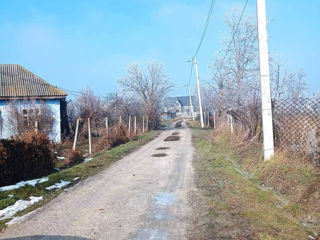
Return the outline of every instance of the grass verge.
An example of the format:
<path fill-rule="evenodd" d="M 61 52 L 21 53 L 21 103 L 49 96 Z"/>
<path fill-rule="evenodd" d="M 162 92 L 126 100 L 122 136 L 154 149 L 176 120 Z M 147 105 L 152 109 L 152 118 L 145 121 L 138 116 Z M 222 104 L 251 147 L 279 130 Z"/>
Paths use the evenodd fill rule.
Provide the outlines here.
<path fill-rule="evenodd" d="M 212 140 L 213 132 L 210 130 L 201 130 L 194 125 L 193 130 L 193 141 L 196 151 L 194 155 L 194 165 L 196 172 L 196 184 L 201 193 L 196 202 L 200 202 L 195 207 L 195 212 L 194 229 L 190 235 L 190 239 L 301 239 L 311 239 L 310 236 L 315 238 L 317 228 L 316 224 L 308 222 L 305 219 L 309 218 L 310 213 L 303 202 L 294 200 L 290 195 L 286 195 L 266 187 L 260 177 L 260 173 L 266 172 L 264 164 L 253 167 L 253 160 L 244 160 L 243 155 L 236 151 L 229 138 L 225 136 L 217 136 Z M 260 161 L 258 153 L 255 158 L 255 161 Z M 259 172 L 259 168 L 264 169 Z M 305 181 L 311 180 L 306 178 Z"/>
<path fill-rule="evenodd" d="M 53 174 L 49 175 L 49 180 L 46 182 L 38 184 L 34 187 L 28 185 L 15 190 L 0 192 L 0 210 L 14 204 L 19 199 L 28 200 L 31 195 L 36 197 L 43 196 L 43 200 L 22 211 L 18 212 L 15 216 L 21 216 L 47 203 L 59 195 L 59 194 L 65 190 L 61 189 L 56 191 L 54 190 L 48 191 L 45 188 L 63 180 L 72 182 L 65 188 L 68 188 L 87 178 L 96 174 L 109 167 L 111 164 L 150 141 L 154 139 L 160 133 L 157 131 L 151 131 L 139 136 L 126 143 L 106 151 L 102 151 L 93 156 L 92 160 L 88 162 L 82 163 L 72 167 Z M 4 229 L 7 223 L 12 218 L 0 221 L 0 231 Z M 73 179 L 77 178 L 77 180 Z"/>

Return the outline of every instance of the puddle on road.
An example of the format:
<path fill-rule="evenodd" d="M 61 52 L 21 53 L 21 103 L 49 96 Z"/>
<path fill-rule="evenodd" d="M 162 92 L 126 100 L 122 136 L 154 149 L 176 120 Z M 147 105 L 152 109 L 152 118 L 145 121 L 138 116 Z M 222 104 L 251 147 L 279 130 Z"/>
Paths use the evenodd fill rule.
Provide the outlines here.
<path fill-rule="evenodd" d="M 153 154 L 152 157 L 162 157 L 169 156 L 165 153 L 162 153 L 158 154 Z"/>
<path fill-rule="evenodd" d="M 174 193 L 158 193 L 153 195 L 153 202 L 155 206 L 168 206 L 172 205 L 177 202 L 177 199 Z"/>
<path fill-rule="evenodd" d="M 165 141 L 179 141 L 180 140 L 180 136 L 168 136 L 168 137 L 163 140 Z"/>
<path fill-rule="evenodd" d="M 158 147 L 160 148 L 156 148 L 156 150 L 167 150 L 171 148 L 169 147 Z"/>
<path fill-rule="evenodd" d="M 170 135 L 177 136 L 175 135 L 180 135 L 180 132 L 174 132 Z"/>
<path fill-rule="evenodd" d="M 169 239 L 168 234 L 167 232 L 160 230 L 145 229 L 135 234 L 130 240 L 167 240 Z"/>

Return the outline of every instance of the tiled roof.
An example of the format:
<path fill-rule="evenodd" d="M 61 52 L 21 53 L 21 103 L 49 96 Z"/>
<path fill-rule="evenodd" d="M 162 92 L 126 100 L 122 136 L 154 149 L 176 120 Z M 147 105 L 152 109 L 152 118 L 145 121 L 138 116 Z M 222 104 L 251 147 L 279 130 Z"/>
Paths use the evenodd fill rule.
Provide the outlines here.
<path fill-rule="evenodd" d="M 61 98 L 68 96 L 65 92 L 53 86 L 41 78 L 31 72 L 20 65 L 16 64 L 0 64 L 0 99 L 17 98 L 50 98 L 54 97 Z"/>

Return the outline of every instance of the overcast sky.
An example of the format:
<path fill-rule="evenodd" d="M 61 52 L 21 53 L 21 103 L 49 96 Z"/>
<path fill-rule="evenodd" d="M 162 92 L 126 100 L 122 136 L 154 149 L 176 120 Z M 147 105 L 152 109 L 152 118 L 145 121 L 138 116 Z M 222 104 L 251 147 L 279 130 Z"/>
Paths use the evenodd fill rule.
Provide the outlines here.
<path fill-rule="evenodd" d="M 186 95 L 187 91 L 183 86 L 188 82 L 190 63 L 186 62 L 194 53 L 200 38 L 210 5 L 211 0 L 75 0 L 11 0 L 1 1 L 0 14 L 0 63 L 8 63 L 21 64 L 50 83 L 60 87 L 77 91 L 89 86 L 99 95 L 104 96 L 108 93 L 117 91 L 117 79 L 125 75 L 125 69 L 128 64 L 134 62 L 142 64 L 148 61 L 156 60 L 163 63 L 171 81 L 175 83 L 177 88 L 170 95 Z M 319 58 L 320 54 L 320 0 L 303 1 L 299 0 L 267 0 L 267 13 L 268 19 L 274 19 L 270 23 L 268 28 L 270 40 L 270 52 L 288 64 L 291 70 L 303 69 L 307 73 L 308 95 L 320 92 L 319 76 L 320 72 Z M 217 2 L 208 32 L 198 56 L 200 76 L 202 80 L 210 79 L 210 70 L 208 66 L 212 61 L 214 53 L 221 47 L 221 41 L 225 33 L 224 16 L 233 8 L 242 8 L 245 1 L 225 0 L 216 0 Z M 245 15 L 255 15 L 255 0 L 250 0 Z M 192 81 L 194 88 L 195 82 L 194 77 Z"/>

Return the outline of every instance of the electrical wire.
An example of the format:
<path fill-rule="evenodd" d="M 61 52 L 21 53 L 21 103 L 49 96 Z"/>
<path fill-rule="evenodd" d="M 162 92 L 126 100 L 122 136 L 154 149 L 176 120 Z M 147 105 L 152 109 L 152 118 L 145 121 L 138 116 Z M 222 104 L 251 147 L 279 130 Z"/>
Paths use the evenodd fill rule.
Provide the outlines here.
<path fill-rule="evenodd" d="M 201 47 L 205 36 L 211 19 L 214 8 L 215 8 L 216 0 L 212 0 L 211 3 L 209 10 L 209 11 L 206 22 L 201 38 L 197 49 L 193 57 L 193 58 L 196 57 Z"/>
<path fill-rule="evenodd" d="M 59 87 L 57 88 L 61 89 L 69 94 L 77 97 L 81 97 L 82 95 L 82 93 L 74 91 L 74 90 L 67 89 L 65 88 Z M 106 97 L 98 96 L 94 96 L 101 99 L 109 99 Z"/>
<path fill-rule="evenodd" d="M 188 85 L 190 86 L 190 83 L 192 78 L 193 66 L 193 61 L 191 61 L 191 65 L 190 72 Z"/>

